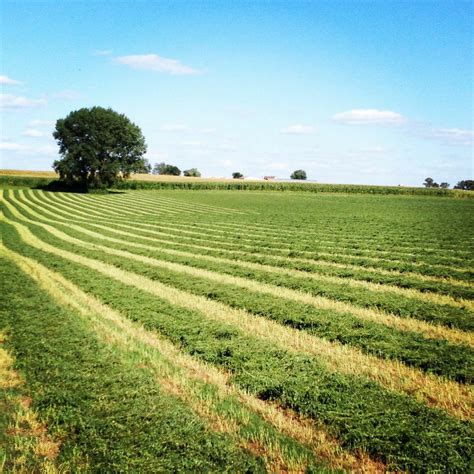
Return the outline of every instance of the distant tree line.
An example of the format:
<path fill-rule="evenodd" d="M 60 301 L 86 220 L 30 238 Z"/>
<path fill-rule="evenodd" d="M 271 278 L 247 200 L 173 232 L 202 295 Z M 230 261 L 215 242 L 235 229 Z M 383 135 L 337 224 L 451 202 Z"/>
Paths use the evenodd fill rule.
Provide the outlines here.
<path fill-rule="evenodd" d="M 445 189 L 449 188 L 450 184 L 446 182 L 442 182 L 439 184 L 430 177 L 427 177 L 423 183 L 423 186 L 427 188 L 440 188 Z M 454 187 L 454 189 L 469 190 L 474 190 L 474 180 L 460 180 Z"/>

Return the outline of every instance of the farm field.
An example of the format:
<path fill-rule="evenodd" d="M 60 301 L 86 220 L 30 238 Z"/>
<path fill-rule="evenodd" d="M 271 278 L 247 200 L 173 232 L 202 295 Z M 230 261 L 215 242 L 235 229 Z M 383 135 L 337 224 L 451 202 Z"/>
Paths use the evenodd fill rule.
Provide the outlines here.
<path fill-rule="evenodd" d="M 45 472 L 228 472 L 437 471 L 468 472 L 472 466 L 473 427 L 474 315 L 474 201 L 442 197 L 250 191 L 162 190 L 114 192 L 107 194 L 74 194 L 15 188 L 2 190 L 2 312 L 0 318 L 1 441 L 4 471 Z"/>

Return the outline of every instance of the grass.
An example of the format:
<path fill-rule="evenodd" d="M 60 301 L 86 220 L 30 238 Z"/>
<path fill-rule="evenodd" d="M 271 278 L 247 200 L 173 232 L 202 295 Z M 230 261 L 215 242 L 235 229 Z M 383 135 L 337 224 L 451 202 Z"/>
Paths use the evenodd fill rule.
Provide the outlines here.
<path fill-rule="evenodd" d="M 424 196 L 396 196 L 294 192 L 153 191 L 103 195 L 79 195 L 12 189 L 3 192 L 5 273 L 9 275 L 2 321 L 7 368 L 22 380 L 21 390 L 11 400 L 29 397 L 37 425 L 45 427 L 49 442 L 60 444 L 51 469 L 88 470 L 161 470 L 302 472 L 340 469 L 358 471 L 468 471 L 472 456 L 473 361 L 472 302 L 472 202 Z M 30 438 L 20 447 L 31 470 L 41 465 Z M 12 425 L 21 404 L 9 402 L 4 426 Z M 10 448 L 5 456 L 5 464 L 12 467 L 21 454 Z M 190 450 L 186 457 L 179 454 L 189 442 Z"/>

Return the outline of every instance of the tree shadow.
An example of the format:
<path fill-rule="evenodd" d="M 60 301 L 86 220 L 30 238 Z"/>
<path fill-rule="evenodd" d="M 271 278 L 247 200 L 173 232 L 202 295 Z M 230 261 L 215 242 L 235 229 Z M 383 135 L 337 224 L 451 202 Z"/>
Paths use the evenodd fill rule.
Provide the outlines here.
<path fill-rule="evenodd" d="M 70 184 L 63 182 L 59 180 L 55 180 L 45 184 L 39 184 L 32 189 L 35 189 L 52 192 L 83 194 L 124 194 L 127 192 L 118 190 L 110 189 L 105 189 L 89 188 L 85 186 L 81 185 L 77 183 Z"/>

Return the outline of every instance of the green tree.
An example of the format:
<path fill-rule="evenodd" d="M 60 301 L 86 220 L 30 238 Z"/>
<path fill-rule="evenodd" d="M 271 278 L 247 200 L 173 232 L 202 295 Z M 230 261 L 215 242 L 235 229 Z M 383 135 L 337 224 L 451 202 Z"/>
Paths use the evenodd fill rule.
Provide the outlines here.
<path fill-rule="evenodd" d="M 244 177 L 244 175 L 242 173 L 238 172 L 233 172 L 232 174 L 232 178 L 235 179 L 240 179 Z"/>
<path fill-rule="evenodd" d="M 454 189 L 469 190 L 474 191 L 474 180 L 460 180 L 454 187 Z"/>
<path fill-rule="evenodd" d="M 307 178 L 306 172 L 303 170 L 295 170 L 290 176 L 291 179 L 298 180 L 306 180 Z"/>
<path fill-rule="evenodd" d="M 439 184 L 434 181 L 431 177 L 427 177 L 429 178 L 426 178 L 423 184 L 426 188 L 438 188 L 439 186 Z"/>
<path fill-rule="evenodd" d="M 133 172 L 136 173 L 147 174 L 151 173 L 152 169 L 152 167 L 149 161 L 150 160 L 144 159 L 143 162 L 144 163 Z"/>
<path fill-rule="evenodd" d="M 154 165 L 153 170 L 153 174 L 165 175 L 169 175 L 180 176 L 181 172 L 181 170 L 176 166 L 168 164 L 162 162 Z"/>
<path fill-rule="evenodd" d="M 60 180 L 68 186 L 79 186 L 85 188 L 97 188 L 108 187 L 142 169 L 145 165 L 144 154 L 147 148 L 145 140 L 139 127 L 133 123 L 124 115 L 116 112 L 109 108 L 93 107 L 70 112 L 66 118 L 57 120 L 53 135 L 59 146 L 59 152 L 62 158 L 53 162 L 53 168 L 60 176 Z"/>
<path fill-rule="evenodd" d="M 440 188 L 444 189 L 448 189 L 450 185 L 449 183 L 445 182 L 441 182 L 440 184 Z"/>
<path fill-rule="evenodd" d="M 183 175 L 187 177 L 201 177 L 201 173 L 195 168 L 190 168 L 192 169 L 185 170 L 183 171 Z"/>

